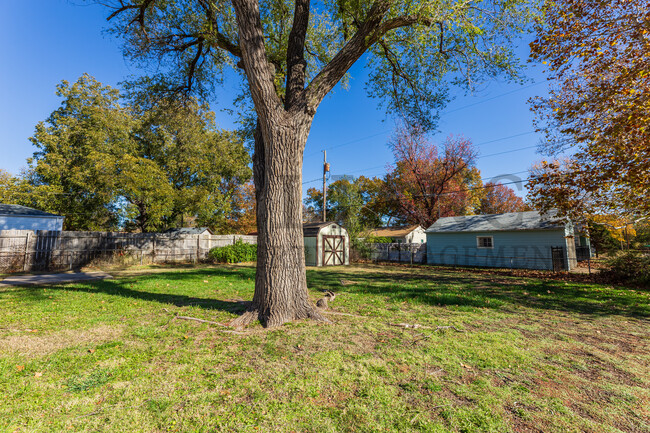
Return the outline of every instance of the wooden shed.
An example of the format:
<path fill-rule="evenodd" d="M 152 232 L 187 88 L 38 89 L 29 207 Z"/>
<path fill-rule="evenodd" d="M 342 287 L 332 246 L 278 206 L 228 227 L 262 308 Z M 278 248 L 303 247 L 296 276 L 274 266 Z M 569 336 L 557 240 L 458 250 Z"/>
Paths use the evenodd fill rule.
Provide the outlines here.
<path fill-rule="evenodd" d="M 305 260 L 307 266 L 318 266 L 349 265 L 349 247 L 350 243 L 349 236 L 346 230 L 335 222 L 316 222 L 303 224 L 303 231 L 305 251 Z"/>

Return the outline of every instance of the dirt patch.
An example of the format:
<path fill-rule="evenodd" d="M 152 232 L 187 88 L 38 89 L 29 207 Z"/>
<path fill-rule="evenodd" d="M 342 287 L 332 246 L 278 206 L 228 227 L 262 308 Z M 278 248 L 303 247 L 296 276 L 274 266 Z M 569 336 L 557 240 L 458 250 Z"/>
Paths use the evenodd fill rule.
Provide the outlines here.
<path fill-rule="evenodd" d="M 522 416 L 523 413 L 529 413 L 538 411 L 537 407 L 528 406 L 518 402 L 513 402 L 512 404 L 505 406 L 506 414 L 511 423 L 513 432 L 522 433 L 543 433 L 545 431 L 545 426 L 540 425 L 540 421 L 538 420 L 527 419 Z"/>
<path fill-rule="evenodd" d="M 588 366 L 586 370 L 576 369 L 573 373 L 590 381 L 596 381 L 601 379 L 603 373 L 608 373 L 611 379 L 607 379 L 614 383 L 619 383 L 628 386 L 642 386 L 643 382 L 629 373 L 624 371 L 617 367 L 611 362 L 605 360 L 592 353 L 587 352 L 583 350 L 578 349 L 566 351 L 573 355 L 575 360 L 583 360 Z"/>
<path fill-rule="evenodd" d="M 108 326 L 102 326 L 84 330 L 66 330 L 45 335 L 16 335 L 0 338 L 0 353 L 14 353 L 29 356 L 43 356 L 51 354 L 59 350 L 75 346 L 101 343 L 110 341 L 120 337 L 124 331 L 122 327 Z"/>

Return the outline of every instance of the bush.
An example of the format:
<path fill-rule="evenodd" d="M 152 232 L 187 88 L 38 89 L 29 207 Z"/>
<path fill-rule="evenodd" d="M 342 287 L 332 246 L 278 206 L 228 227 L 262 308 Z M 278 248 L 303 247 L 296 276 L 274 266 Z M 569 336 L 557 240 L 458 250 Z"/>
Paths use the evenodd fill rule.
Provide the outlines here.
<path fill-rule="evenodd" d="M 628 251 L 618 255 L 607 262 L 607 266 L 604 273 L 617 282 L 629 282 L 639 284 L 650 284 L 650 256 L 646 253 L 632 252 Z"/>
<path fill-rule="evenodd" d="M 222 247 L 216 247 L 211 249 L 208 254 L 208 258 L 215 262 L 222 263 L 230 263 L 251 262 L 257 260 L 257 245 L 245 243 L 241 240 L 237 240 L 235 244 Z"/>
<path fill-rule="evenodd" d="M 392 239 L 387 237 L 372 236 L 372 235 L 365 238 L 366 242 L 370 244 L 375 243 L 393 243 Z"/>

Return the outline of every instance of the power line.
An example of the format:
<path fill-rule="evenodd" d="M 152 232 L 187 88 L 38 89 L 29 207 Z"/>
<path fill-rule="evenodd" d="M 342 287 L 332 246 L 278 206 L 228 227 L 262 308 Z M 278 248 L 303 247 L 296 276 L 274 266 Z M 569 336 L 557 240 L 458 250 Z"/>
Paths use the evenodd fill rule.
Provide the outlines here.
<path fill-rule="evenodd" d="M 330 146 L 325 148 L 320 151 L 312 152 L 303 156 L 306 158 L 316 154 L 320 154 L 322 150 L 329 150 L 338 148 L 363 141 L 372 138 L 391 132 L 391 130 L 386 130 L 378 133 L 353 140 L 336 145 Z"/>
<path fill-rule="evenodd" d="M 528 146 L 520 148 L 510 150 L 501 152 L 494 153 L 486 155 L 482 155 L 476 158 L 476 159 L 480 159 L 488 157 L 500 155 L 525 150 L 538 147 L 536 146 L 538 145 L 534 145 L 532 146 Z"/>
<path fill-rule="evenodd" d="M 478 156 L 476 159 L 480 159 L 495 156 L 516 152 L 529 149 L 536 148 L 537 144 L 532 146 L 528 146 L 509 150 L 490 154 Z M 371 170 L 378 168 L 385 167 L 385 165 L 379 165 L 381 166 L 376 166 L 350 171 L 346 173 L 356 173 Z M 321 178 L 317 178 L 309 181 L 303 182 L 303 185 L 309 183 L 313 183 L 313 182 L 321 180 Z M 527 133 L 523 133 L 510 137 L 513 137 L 526 134 Z"/>
<path fill-rule="evenodd" d="M 442 111 L 442 114 L 448 114 L 488 102 L 492 100 L 530 88 L 545 83 L 544 81 L 541 81 L 507 92 L 473 103 L 458 107 L 448 111 Z M 360 138 L 340 144 L 324 148 L 323 150 L 329 150 L 353 144 L 391 132 L 391 130 L 385 130 L 378 133 Z M 308 157 L 320 153 L 320 151 L 315 151 L 303 156 Z M 536 131 L 531 131 L 531 132 L 520 134 L 505 138 L 504 139 L 510 138 L 535 132 Z M 486 142 L 481 144 L 487 144 Z M 495 140 L 491 142 L 497 141 Z"/>
<path fill-rule="evenodd" d="M 443 110 L 443 114 L 447 114 L 462 110 L 471 107 L 493 100 L 514 93 L 545 83 L 544 81 L 539 81 L 541 82 L 534 83 L 505 93 L 473 103 L 463 106 L 447 111 Z"/>
<path fill-rule="evenodd" d="M 474 145 L 476 146 L 480 146 L 497 142 L 504 141 L 509 139 L 532 134 L 536 132 L 535 130 L 531 130 L 533 131 L 529 131 L 509 136 L 496 139 L 476 144 Z"/>

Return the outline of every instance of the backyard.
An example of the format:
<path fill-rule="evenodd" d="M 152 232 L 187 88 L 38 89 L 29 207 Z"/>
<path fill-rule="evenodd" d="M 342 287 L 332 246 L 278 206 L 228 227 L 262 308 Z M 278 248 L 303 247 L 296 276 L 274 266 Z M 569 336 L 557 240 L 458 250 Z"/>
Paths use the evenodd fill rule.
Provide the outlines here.
<path fill-rule="evenodd" d="M 650 431 L 650 291 L 568 281 L 529 278 L 442 268 L 365 265 L 307 270 L 311 297 L 315 302 L 325 289 L 337 293 L 327 316 L 335 323 L 298 322 L 267 331 L 256 324 L 236 334 L 221 326 L 176 317 L 181 316 L 226 323 L 242 312 L 253 293 L 255 269 L 250 266 L 160 267 L 122 271 L 111 280 L 43 287 L 0 288 L 0 431 L 243 432 L 406 432 L 411 431 L 492 432 L 643 432 Z"/>

